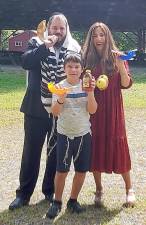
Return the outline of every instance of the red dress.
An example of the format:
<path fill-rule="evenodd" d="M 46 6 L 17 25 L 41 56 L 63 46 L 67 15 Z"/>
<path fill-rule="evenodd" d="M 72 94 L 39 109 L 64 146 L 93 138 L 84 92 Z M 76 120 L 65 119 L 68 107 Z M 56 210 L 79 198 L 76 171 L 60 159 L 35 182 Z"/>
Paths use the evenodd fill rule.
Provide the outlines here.
<path fill-rule="evenodd" d="M 112 173 L 112 172 L 120 174 L 127 172 L 131 169 L 131 163 L 126 135 L 124 114 L 123 103 L 121 89 L 123 88 L 120 83 L 120 73 L 116 73 L 109 78 L 109 84 L 107 89 L 101 92 L 97 87 L 95 90 L 95 97 L 97 101 L 98 105 L 97 112 L 93 115 L 91 115 L 92 140 L 92 148 L 91 171 L 96 171 L 101 172 Z M 96 80 L 101 73 L 99 67 L 98 67 L 92 72 Z M 128 89 L 132 84 L 132 79 L 130 83 Z"/>

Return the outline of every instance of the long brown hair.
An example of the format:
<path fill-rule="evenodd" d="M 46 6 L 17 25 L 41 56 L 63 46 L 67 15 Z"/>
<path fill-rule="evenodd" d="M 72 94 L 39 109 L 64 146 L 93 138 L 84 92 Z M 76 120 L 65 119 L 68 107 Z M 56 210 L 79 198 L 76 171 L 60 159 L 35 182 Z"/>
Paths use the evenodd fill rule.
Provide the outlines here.
<path fill-rule="evenodd" d="M 83 59 L 84 63 L 84 67 L 87 68 L 93 69 L 98 64 L 100 64 L 102 71 L 102 73 L 106 73 L 107 75 L 111 75 L 113 72 L 117 70 L 116 65 L 116 57 L 112 52 L 112 50 L 117 51 L 118 51 L 118 49 L 116 45 L 111 32 L 108 27 L 104 23 L 100 22 L 96 22 L 91 26 L 89 30 L 83 47 L 82 54 Z M 102 55 L 99 55 L 98 52 L 97 52 L 93 42 L 93 33 L 96 28 L 98 28 L 99 26 L 102 30 L 105 36 L 105 43 Z"/>

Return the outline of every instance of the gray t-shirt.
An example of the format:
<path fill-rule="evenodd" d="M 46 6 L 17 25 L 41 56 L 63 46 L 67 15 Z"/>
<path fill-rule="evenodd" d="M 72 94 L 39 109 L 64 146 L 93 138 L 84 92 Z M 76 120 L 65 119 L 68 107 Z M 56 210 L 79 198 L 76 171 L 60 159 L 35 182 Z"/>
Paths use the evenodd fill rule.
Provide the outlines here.
<path fill-rule="evenodd" d="M 62 81 L 58 84 L 62 87 L 73 87 L 71 91 L 67 96 L 63 105 L 62 111 L 58 117 L 57 124 L 57 132 L 61 134 L 65 135 L 72 139 L 75 137 L 82 136 L 86 134 L 91 131 L 90 126 L 90 122 L 89 120 L 90 116 L 88 112 L 87 111 L 87 95 L 82 89 L 82 83 L 80 79 L 80 81 L 75 87 L 68 83 L 66 79 Z M 54 102 L 59 98 L 57 95 L 53 94 L 53 97 L 52 102 Z"/>

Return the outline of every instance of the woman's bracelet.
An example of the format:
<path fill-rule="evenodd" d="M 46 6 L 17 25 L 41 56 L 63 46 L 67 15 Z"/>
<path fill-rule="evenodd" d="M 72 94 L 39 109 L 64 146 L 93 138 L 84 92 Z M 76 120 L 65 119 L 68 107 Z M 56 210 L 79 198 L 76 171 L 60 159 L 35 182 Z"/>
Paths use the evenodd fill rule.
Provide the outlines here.
<path fill-rule="evenodd" d="M 63 102 L 59 102 L 58 98 L 57 101 L 57 103 L 61 105 L 65 103 Z"/>

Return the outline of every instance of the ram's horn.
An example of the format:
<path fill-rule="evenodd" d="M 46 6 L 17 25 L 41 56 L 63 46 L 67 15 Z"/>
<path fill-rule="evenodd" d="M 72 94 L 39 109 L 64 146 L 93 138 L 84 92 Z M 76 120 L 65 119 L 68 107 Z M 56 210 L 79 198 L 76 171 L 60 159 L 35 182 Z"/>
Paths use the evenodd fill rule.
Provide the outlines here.
<path fill-rule="evenodd" d="M 46 20 L 42 20 L 38 25 L 37 30 L 37 35 L 41 41 L 44 41 L 45 37 L 44 39 L 44 34 L 46 30 Z"/>

